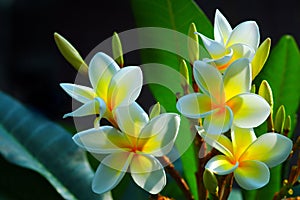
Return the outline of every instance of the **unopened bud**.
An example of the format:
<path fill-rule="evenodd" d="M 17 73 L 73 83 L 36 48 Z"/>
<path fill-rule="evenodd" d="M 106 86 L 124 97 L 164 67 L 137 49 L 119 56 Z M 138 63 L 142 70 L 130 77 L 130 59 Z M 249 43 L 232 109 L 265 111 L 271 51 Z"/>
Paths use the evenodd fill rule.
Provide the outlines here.
<path fill-rule="evenodd" d="M 189 36 L 188 41 L 188 51 L 189 55 L 190 63 L 192 63 L 197 60 L 199 60 L 199 42 L 198 35 L 194 33 L 197 32 L 196 25 L 193 23 L 191 23 L 189 28 L 188 35 Z"/>
<path fill-rule="evenodd" d="M 269 55 L 271 43 L 271 39 L 269 38 L 267 38 L 259 47 L 256 52 L 254 57 L 251 63 L 252 69 L 252 81 L 257 76 L 263 67 Z"/>
<path fill-rule="evenodd" d="M 59 50 L 66 60 L 78 71 L 83 73 L 87 73 L 88 67 L 86 63 L 84 61 L 81 56 L 75 48 L 63 37 L 59 34 L 58 33 L 54 33 L 54 36 L 55 42 Z"/>
<path fill-rule="evenodd" d="M 115 31 L 112 38 L 112 51 L 114 60 L 117 62 L 120 67 L 123 67 L 124 65 L 123 53 L 122 46 L 120 39 L 117 33 Z"/>
<path fill-rule="evenodd" d="M 160 107 L 160 103 L 158 101 L 152 108 L 150 112 L 150 116 L 149 114 L 150 119 L 151 119 L 159 115 L 161 111 Z"/>
<path fill-rule="evenodd" d="M 280 133 L 284 132 L 283 131 L 284 126 L 285 122 L 286 115 L 285 112 L 285 108 L 282 104 L 277 111 L 275 118 L 275 125 L 274 123 L 275 128 L 275 132 Z"/>
<path fill-rule="evenodd" d="M 203 176 L 203 180 L 205 188 L 212 194 L 217 194 L 218 192 L 218 182 L 216 177 L 214 173 L 207 169 L 205 169 Z"/>

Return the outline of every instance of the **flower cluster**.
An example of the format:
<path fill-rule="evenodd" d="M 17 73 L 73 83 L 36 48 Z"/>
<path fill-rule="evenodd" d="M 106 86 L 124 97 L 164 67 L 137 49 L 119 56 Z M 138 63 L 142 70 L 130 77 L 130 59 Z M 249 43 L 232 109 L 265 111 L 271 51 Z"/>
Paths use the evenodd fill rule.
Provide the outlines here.
<path fill-rule="evenodd" d="M 156 194 L 160 192 L 166 184 L 166 176 L 162 165 L 156 157 L 160 157 L 168 154 L 173 147 L 178 131 L 180 123 L 180 117 L 174 113 L 164 113 L 157 116 L 153 115 L 151 120 L 144 110 L 135 101 L 139 95 L 142 87 L 143 78 L 141 69 L 136 66 L 130 66 L 120 69 L 116 62 L 106 54 L 102 53 L 97 53 L 92 59 L 89 65 L 88 72 L 89 78 L 93 89 L 85 86 L 64 83 L 60 85 L 71 97 L 84 104 L 64 117 L 71 116 L 75 117 L 91 115 L 98 115 L 96 122 L 98 124 L 101 117 L 105 118 L 114 126 L 100 126 L 96 123 L 94 128 L 80 132 L 74 135 L 73 139 L 76 144 L 90 152 L 96 154 L 104 154 L 106 155 L 97 169 L 92 185 L 93 191 L 97 193 L 104 193 L 114 188 L 121 180 L 127 171 L 129 170 L 135 183 L 150 193 Z"/>
<path fill-rule="evenodd" d="M 286 137 L 277 133 L 266 133 L 257 138 L 252 128 L 262 124 L 269 117 L 271 108 L 269 104 L 263 97 L 251 92 L 252 81 L 259 72 L 268 56 L 269 46 L 269 39 L 259 47 L 260 36 L 257 24 L 253 21 L 246 21 L 232 29 L 225 17 L 217 10 L 215 15 L 214 30 L 214 40 L 196 32 L 200 36 L 209 56 L 200 60 L 193 61 L 193 76 L 200 92 L 187 94 L 179 98 L 176 105 L 178 111 L 183 115 L 189 118 L 198 119 L 199 123 L 195 129 L 206 142 L 223 154 L 214 156 L 206 163 L 205 168 L 218 175 L 224 175 L 233 173 L 236 181 L 242 188 L 250 190 L 262 187 L 268 183 L 270 176 L 269 168 L 282 163 L 288 156 L 292 148 L 292 141 Z M 93 191 L 97 193 L 103 193 L 112 189 L 121 181 L 127 171 L 129 171 L 135 183 L 145 190 L 152 194 L 158 194 L 166 184 L 166 177 L 163 166 L 157 157 L 165 156 L 172 150 L 179 130 L 180 118 L 178 114 L 172 113 L 151 113 L 150 118 L 136 101 L 142 89 L 143 77 L 141 69 L 136 66 L 119 67 L 113 59 L 103 53 L 97 53 L 89 63 L 88 74 L 92 87 L 64 83 L 60 85 L 71 97 L 84 104 L 64 117 L 77 117 L 91 115 L 96 115 L 95 127 L 78 133 L 73 138 L 74 142 L 79 146 L 94 154 L 105 155 L 96 172 L 92 185 Z M 106 118 L 113 126 L 99 126 L 100 118 Z"/>
<path fill-rule="evenodd" d="M 209 160 L 205 168 L 219 175 L 225 175 L 234 172 L 235 179 L 242 188 L 250 190 L 262 187 L 268 183 L 270 174 L 268 167 L 273 167 L 283 162 L 287 158 L 291 151 L 293 144 L 290 139 L 282 135 L 275 133 L 268 133 L 256 138 L 253 128 L 259 126 L 266 120 L 270 113 L 270 106 L 266 100 L 260 96 L 250 92 L 252 79 L 252 72 L 253 68 L 258 68 L 257 63 L 252 63 L 254 57 L 268 55 L 268 53 L 256 53 L 259 43 L 259 33 L 257 24 L 252 21 L 243 22 L 233 29 L 231 27 L 224 16 L 217 10 L 215 15 L 214 32 L 215 41 L 199 33 L 206 48 L 211 58 L 205 58 L 200 61 L 195 61 L 193 65 L 193 72 L 194 78 L 201 92 L 188 94 L 180 98 L 177 103 L 177 108 L 184 116 L 197 119 L 204 118 L 202 127 L 197 126 L 198 132 L 206 142 L 225 155 L 218 155 Z M 231 129 L 231 140 L 223 134 Z M 260 59 L 267 59 L 263 57 Z"/>

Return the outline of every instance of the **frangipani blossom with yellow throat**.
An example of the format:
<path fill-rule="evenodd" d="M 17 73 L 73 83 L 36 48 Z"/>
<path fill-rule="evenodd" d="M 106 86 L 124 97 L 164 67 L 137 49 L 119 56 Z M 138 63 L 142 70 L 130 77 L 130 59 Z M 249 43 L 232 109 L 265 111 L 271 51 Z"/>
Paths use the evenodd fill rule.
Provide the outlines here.
<path fill-rule="evenodd" d="M 263 123 L 266 120 L 270 113 L 270 105 L 261 96 L 251 93 L 250 94 L 251 80 L 251 70 L 249 60 L 245 58 L 243 58 L 233 62 L 229 67 L 228 67 L 223 76 L 216 68 L 202 61 L 195 61 L 193 70 L 194 78 L 202 93 L 192 93 L 184 96 L 179 99 L 176 106 L 179 112 L 185 116 L 191 118 L 204 118 L 203 126 L 206 132 L 216 134 L 220 134 L 226 132 L 233 125 L 243 128 L 249 128 L 256 127 Z"/>
<path fill-rule="evenodd" d="M 178 131 L 180 123 L 180 117 L 174 113 L 164 113 L 153 118 L 149 121 L 147 114 L 139 107 L 133 106 L 133 104 L 128 107 L 120 107 L 116 109 L 115 114 L 120 130 L 110 126 L 104 126 L 87 130 L 76 134 L 73 138 L 76 144 L 92 153 L 99 154 L 108 154 L 101 162 L 95 174 L 92 184 L 93 191 L 97 193 L 103 193 L 112 189 L 119 183 L 128 169 L 135 183 L 145 190 L 152 194 L 157 194 L 163 189 L 166 184 L 166 175 L 162 165 L 156 157 L 160 157 L 169 153 L 173 147 Z"/>
<path fill-rule="evenodd" d="M 109 120 L 112 124 L 116 125 L 116 122 L 113 116 L 113 111 L 120 106 L 127 106 L 133 103 L 139 95 L 142 87 L 143 79 L 142 72 L 140 68 L 136 66 L 125 67 L 121 69 L 114 60 L 107 55 L 101 52 L 99 52 L 92 58 L 88 69 L 88 73 L 92 88 L 75 84 L 62 83 L 61 86 L 71 97 L 84 104 L 74 111 L 63 116 L 66 117 L 70 116 L 75 117 L 85 116 L 95 114 L 99 115 L 99 118 L 103 117 Z"/>
<path fill-rule="evenodd" d="M 208 161 L 205 168 L 219 175 L 225 175 L 233 172 L 236 182 L 243 188 L 247 190 L 251 190 L 260 188 L 264 186 L 269 182 L 270 176 L 269 168 L 276 166 L 286 160 L 292 150 L 293 142 L 288 138 L 282 135 L 275 133 L 266 133 L 257 138 L 253 130 L 254 129 L 243 129 L 234 126 L 231 130 L 231 142 L 225 135 L 221 135 L 216 139 L 210 138 L 210 136 L 206 135 L 204 129 L 198 129 L 198 132 L 203 138 L 206 141 L 223 154 L 215 156 Z"/>
<path fill-rule="evenodd" d="M 204 60 L 210 63 L 214 63 L 219 70 L 223 72 L 232 62 L 240 58 L 247 58 L 251 61 L 253 58 L 258 47 L 260 40 L 260 36 L 259 29 L 255 21 L 247 21 L 237 25 L 233 30 L 229 23 L 219 10 L 216 10 L 215 16 L 214 27 L 214 40 L 207 37 L 200 33 L 197 33 L 201 38 L 206 49 L 212 58 Z"/>

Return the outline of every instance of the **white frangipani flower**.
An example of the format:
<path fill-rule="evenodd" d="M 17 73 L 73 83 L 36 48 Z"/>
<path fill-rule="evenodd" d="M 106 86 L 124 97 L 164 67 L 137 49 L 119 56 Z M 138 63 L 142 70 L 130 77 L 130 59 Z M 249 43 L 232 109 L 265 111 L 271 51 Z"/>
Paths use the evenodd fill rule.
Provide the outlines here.
<path fill-rule="evenodd" d="M 260 39 L 259 29 L 255 21 L 247 21 L 237 25 L 233 30 L 230 25 L 226 19 L 219 10 L 216 10 L 215 16 L 214 27 L 214 40 L 207 37 L 200 33 L 197 33 L 201 38 L 207 50 L 211 57 L 211 59 L 205 59 L 206 62 L 213 63 L 220 71 L 224 71 L 232 62 L 240 58 L 247 58 L 251 61 L 259 45 Z"/>
<path fill-rule="evenodd" d="M 204 118 L 203 126 L 206 132 L 213 134 L 220 134 L 226 132 L 233 125 L 243 128 L 249 128 L 256 127 L 263 123 L 266 120 L 270 113 L 270 105 L 261 96 L 251 93 L 250 94 L 251 82 L 251 69 L 248 59 L 243 58 L 234 62 L 228 67 L 223 76 L 216 68 L 202 61 L 198 61 L 194 62 L 194 67 L 193 71 L 195 80 L 200 89 L 204 93 L 192 93 L 184 96 L 179 99 L 176 106 L 180 113 L 187 117 L 197 119 Z"/>
<path fill-rule="evenodd" d="M 169 153 L 173 147 L 179 129 L 180 121 L 180 117 L 174 113 L 165 113 L 157 116 L 149 121 L 147 114 L 139 107 L 132 105 L 128 107 L 120 107 L 116 109 L 115 114 L 120 130 L 110 126 L 104 126 L 83 131 L 76 134 L 73 138 L 76 144 L 92 153 L 101 154 L 108 154 L 101 162 L 95 174 L 92 184 L 93 191 L 97 193 L 103 193 L 112 189 L 121 181 L 127 170 L 130 172 L 134 182 L 149 193 L 156 194 L 162 190 L 166 184 L 166 176 L 162 165 L 156 157 L 160 157 Z"/>
<path fill-rule="evenodd" d="M 120 69 L 114 60 L 107 55 L 99 51 L 92 59 L 89 65 L 88 73 L 92 88 L 75 84 L 62 83 L 61 86 L 70 96 L 83 104 L 83 105 L 74 111 L 63 116 L 66 117 L 70 116 L 75 117 L 85 116 L 95 114 L 96 114 L 109 120 L 112 124 L 117 125 L 113 116 L 113 111 L 120 106 L 127 106 L 133 103 L 139 95 L 141 90 L 143 81 L 142 72 L 140 68 L 136 66 L 131 66 Z"/>
<path fill-rule="evenodd" d="M 225 135 L 220 135 L 217 139 L 211 138 L 214 135 L 207 135 L 201 128 L 197 131 L 203 138 L 207 142 L 223 154 L 224 155 L 216 155 L 207 162 L 205 168 L 219 175 L 225 175 L 233 172 L 236 182 L 243 188 L 247 190 L 251 190 L 260 188 L 264 186 L 269 182 L 270 176 L 269 168 L 275 167 L 287 159 L 293 147 L 293 142 L 288 138 L 282 135 L 275 133 L 266 133 L 257 138 L 253 130 L 254 129 L 244 129 L 233 126 L 231 130 L 231 142 Z"/>

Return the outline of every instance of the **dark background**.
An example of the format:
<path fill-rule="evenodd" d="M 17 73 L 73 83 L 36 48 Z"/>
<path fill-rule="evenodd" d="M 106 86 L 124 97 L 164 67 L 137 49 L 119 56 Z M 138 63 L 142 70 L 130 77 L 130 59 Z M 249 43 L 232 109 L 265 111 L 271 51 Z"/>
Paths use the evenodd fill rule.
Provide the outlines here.
<path fill-rule="evenodd" d="M 78 1 L 64 0 L 0 0 L 0 89 L 13 96 L 38 112 L 42 113 L 52 120 L 72 126 L 74 121 L 70 118 L 62 120 L 62 115 L 72 110 L 72 100 L 58 85 L 62 82 L 74 82 L 77 73 L 60 54 L 54 42 L 53 33 L 58 32 L 69 40 L 79 51 L 84 58 L 95 46 L 112 35 L 114 31 L 121 32 L 129 29 L 136 28 L 129 0 L 113 0 L 109 1 L 93 0 Z M 270 1 L 254 0 L 250 1 L 214 0 L 198 0 L 197 3 L 213 22 L 216 7 L 221 10 L 234 28 L 241 21 L 254 20 L 259 24 L 262 42 L 266 37 L 272 38 L 272 45 L 276 44 L 280 37 L 285 34 L 290 34 L 294 36 L 299 46 L 300 38 L 300 0 Z M 0 170 L 0 184 L 9 184 L 14 187 L 21 180 L 27 180 L 34 175 L 36 179 L 42 179 L 39 175 L 9 164 L 0 157 L 1 165 L 0 169 L 8 168 L 15 173 L 4 176 Z M 144 91 L 139 101 L 146 108 L 154 103 L 148 92 Z M 138 54 L 125 55 L 126 65 L 140 65 Z M 30 192 L 38 192 L 33 188 L 41 182 L 37 181 L 29 183 L 26 189 Z M 17 181 L 9 178 L 17 174 L 21 174 Z M 48 199 L 59 199 L 58 194 Z M 51 186 L 44 180 L 45 185 Z M 23 172 L 32 173 L 27 175 Z M 21 189 L 23 183 L 19 184 Z"/>

